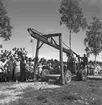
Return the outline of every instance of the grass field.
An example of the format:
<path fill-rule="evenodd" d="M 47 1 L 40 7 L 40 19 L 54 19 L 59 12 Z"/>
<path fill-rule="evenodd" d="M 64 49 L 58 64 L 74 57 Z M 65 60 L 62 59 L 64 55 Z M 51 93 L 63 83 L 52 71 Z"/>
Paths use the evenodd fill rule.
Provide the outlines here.
<path fill-rule="evenodd" d="M 55 86 L 50 84 L 47 85 L 43 85 L 35 84 L 31 85 L 32 84 L 28 83 L 29 85 L 25 86 L 25 88 L 20 89 L 21 94 L 17 94 L 17 96 L 21 98 L 16 99 L 18 100 L 7 102 L 9 103 L 4 103 L 0 104 L 1 105 L 102 105 L 102 81 L 100 80 L 89 80 L 85 81 L 72 81 L 72 82 L 68 84 L 63 86 L 59 86 L 55 88 L 50 88 L 52 87 L 50 86 Z M 9 87 L 11 88 L 6 88 L 12 90 L 16 89 L 13 87 Z M 24 85 L 18 84 L 18 88 L 19 87 Z M 4 85 L 4 83 L 1 83 L 0 86 Z M 34 88 L 38 86 L 40 88 Z M 47 88 L 47 87 L 49 85 L 50 87 Z M 12 85 L 10 84 L 9 84 L 10 86 Z M 25 84 L 27 83 L 22 83 Z M 0 98 L 2 98 L 1 96 Z M 45 88 L 42 88 L 43 87 Z M 17 92 L 17 89 L 16 90 Z"/>

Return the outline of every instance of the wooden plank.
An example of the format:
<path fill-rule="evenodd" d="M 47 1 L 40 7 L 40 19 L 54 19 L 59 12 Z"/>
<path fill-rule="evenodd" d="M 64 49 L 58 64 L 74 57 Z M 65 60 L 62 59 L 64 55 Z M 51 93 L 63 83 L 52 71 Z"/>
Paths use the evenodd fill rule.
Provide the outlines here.
<path fill-rule="evenodd" d="M 51 74 L 47 75 L 43 78 L 52 79 L 60 79 L 58 78 L 62 75 L 58 74 Z"/>
<path fill-rule="evenodd" d="M 87 76 L 88 79 L 95 80 L 102 80 L 102 76 L 92 75 L 94 76 Z"/>
<path fill-rule="evenodd" d="M 55 37 L 60 35 L 62 33 L 53 33 L 55 34 L 50 34 L 44 35 L 42 36 L 49 37 Z"/>
<path fill-rule="evenodd" d="M 49 74 L 44 77 L 60 77 L 62 75 L 58 74 Z"/>

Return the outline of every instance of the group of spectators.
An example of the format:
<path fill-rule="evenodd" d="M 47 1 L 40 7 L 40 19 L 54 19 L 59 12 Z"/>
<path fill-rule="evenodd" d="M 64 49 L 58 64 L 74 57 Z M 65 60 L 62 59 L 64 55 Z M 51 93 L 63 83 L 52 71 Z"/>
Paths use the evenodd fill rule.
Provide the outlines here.
<path fill-rule="evenodd" d="M 34 68 L 34 59 L 31 59 L 33 58 L 27 56 L 27 50 L 26 52 L 25 48 L 13 48 L 12 51 L 10 51 L 4 50 L 6 51 L 1 50 L 0 55 L 0 81 L 8 81 L 6 82 L 13 81 L 17 81 L 15 82 L 22 81 L 20 82 L 32 80 L 34 75 L 33 66 Z M 60 62 L 58 60 L 54 59 L 55 60 L 51 59 L 47 60 L 44 58 L 40 58 L 42 59 L 38 59 L 38 62 L 36 68 L 36 74 L 45 67 L 46 68 L 51 71 L 49 72 L 52 74 L 56 74 L 60 73 Z"/>
<path fill-rule="evenodd" d="M 6 51 L 1 50 L 0 55 L 0 81 L 17 81 L 15 82 L 22 81 L 20 82 L 32 80 L 34 75 L 33 66 L 34 68 L 34 59 L 31 59 L 33 58 L 27 56 L 27 50 L 26 52 L 25 48 L 15 48 L 13 49 L 11 50 L 13 51 L 9 51 L 5 50 Z M 53 60 L 53 59 L 46 60 L 45 58 L 41 58 L 40 60 L 39 58 L 36 66 L 36 74 L 40 71 L 41 74 L 43 68 L 44 68 L 48 69 L 51 74 L 60 74 L 61 70 L 60 72 L 60 62 L 56 59 Z M 68 61 L 63 63 L 65 64 L 63 65 L 67 65 L 68 62 L 68 65 L 72 65 L 71 66 L 71 68 L 74 70 L 69 69 L 73 72 L 75 72 L 73 67 L 72 67 L 73 65 L 70 60 L 76 60 L 74 59 L 73 59 L 69 57 L 68 56 Z M 87 66 L 88 60 L 84 54 L 83 60 L 84 64 L 83 63 L 84 67 L 86 64 Z M 71 57 L 73 57 L 72 55 Z M 69 67 L 70 67 L 70 66 L 67 66 Z"/>
<path fill-rule="evenodd" d="M 16 48 L 12 49 L 12 51 L 6 51 L 8 50 L 2 51 L 1 50 L 0 57 L 0 81 L 17 81 L 15 82 L 22 81 L 20 82 L 26 81 L 31 78 L 34 78 L 32 77 L 33 75 L 33 71 L 34 59 L 27 57 L 27 51 L 26 53 L 25 48 Z"/>

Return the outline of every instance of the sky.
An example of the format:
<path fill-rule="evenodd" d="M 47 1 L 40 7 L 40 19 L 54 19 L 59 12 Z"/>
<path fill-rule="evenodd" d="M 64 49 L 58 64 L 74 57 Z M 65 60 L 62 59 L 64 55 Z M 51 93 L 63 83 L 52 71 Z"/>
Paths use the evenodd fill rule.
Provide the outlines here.
<path fill-rule="evenodd" d="M 9 16 L 11 20 L 11 24 L 13 27 L 11 40 L 5 42 L 2 40 L 0 40 L 1 41 L 0 43 L 3 43 L 3 49 L 11 50 L 11 49 L 15 47 L 22 48 L 20 47 L 25 47 L 28 52 L 28 56 L 35 56 L 36 44 L 36 39 L 33 40 L 33 43 L 30 43 L 31 36 L 30 35 L 27 30 L 29 28 L 33 28 L 37 30 L 42 33 L 46 34 L 53 33 L 62 33 L 62 38 L 63 42 L 67 44 L 69 47 L 69 43 L 68 39 L 69 37 L 68 33 L 68 29 L 63 25 L 60 26 L 60 16 L 59 12 L 60 4 L 61 0 L 6 0 L 5 5 L 6 9 L 8 13 L 7 15 Z M 102 0 L 82 0 L 81 5 L 84 14 L 88 21 L 89 22 L 91 22 L 93 16 L 96 16 L 102 20 Z M 81 56 L 83 56 L 85 47 L 83 41 L 86 36 L 85 35 L 85 31 L 81 31 L 77 34 L 73 34 L 72 37 L 72 48 L 75 52 Z M 59 59 L 59 51 L 47 45 L 45 45 L 40 49 L 39 56 L 39 57 L 43 57 L 48 59 L 52 58 L 53 59 Z M 98 57 L 97 55 L 97 60 L 102 61 L 102 55 L 101 53 Z M 94 56 L 92 54 L 89 59 L 92 60 L 94 60 Z M 66 55 L 64 53 L 63 59 L 66 59 Z"/>

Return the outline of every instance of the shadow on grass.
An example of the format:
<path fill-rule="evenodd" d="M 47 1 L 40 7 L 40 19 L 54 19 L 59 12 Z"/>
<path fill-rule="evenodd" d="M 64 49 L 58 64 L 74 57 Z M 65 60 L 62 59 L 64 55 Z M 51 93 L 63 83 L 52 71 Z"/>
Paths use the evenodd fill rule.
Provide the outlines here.
<path fill-rule="evenodd" d="M 41 101 L 47 98 L 47 96 L 46 96 L 41 95 L 35 98 L 40 101 Z"/>
<path fill-rule="evenodd" d="M 63 100 L 70 100 L 71 101 L 81 99 L 79 97 L 72 95 L 68 95 L 70 96 L 65 96 L 64 95 Z"/>
<path fill-rule="evenodd" d="M 3 94 L 1 95 L 0 96 L 0 100 L 4 99 L 5 98 L 9 96 Z"/>

